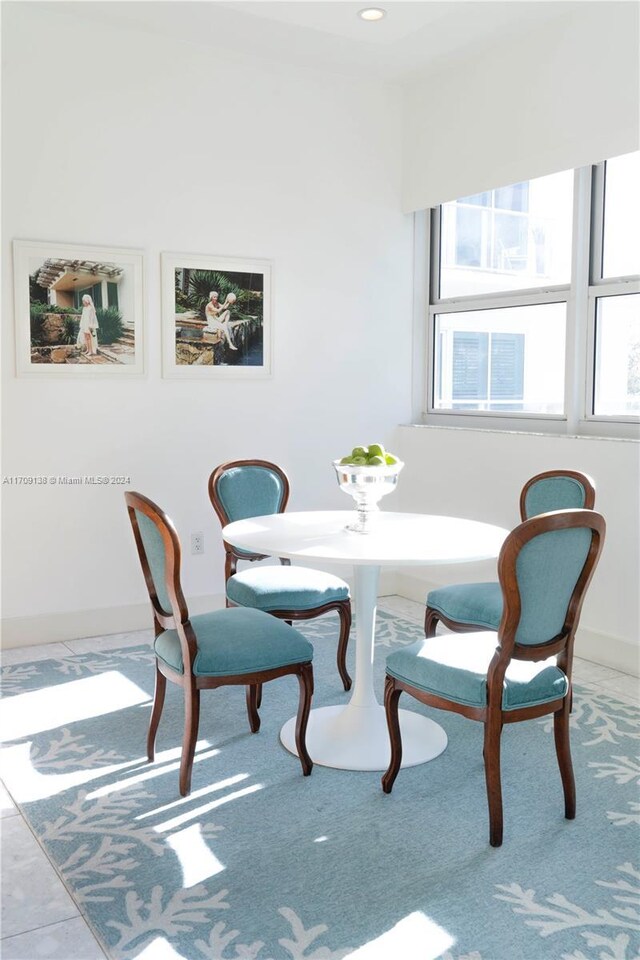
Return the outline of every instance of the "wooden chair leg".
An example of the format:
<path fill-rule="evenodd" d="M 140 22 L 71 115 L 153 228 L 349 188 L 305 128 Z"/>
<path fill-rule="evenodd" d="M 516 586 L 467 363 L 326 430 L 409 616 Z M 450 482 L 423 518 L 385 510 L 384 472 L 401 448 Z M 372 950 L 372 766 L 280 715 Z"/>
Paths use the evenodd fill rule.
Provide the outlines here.
<path fill-rule="evenodd" d="M 501 847 L 503 836 L 503 815 L 500 768 L 500 754 L 502 723 L 499 714 L 494 715 L 490 714 L 484 725 L 484 748 L 483 752 L 489 812 L 490 828 L 490 844 L 494 847 Z"/>
<path fill-rule="evenodd" d="M 246 686 L 246 701 L 249 720 L 250 729 L 252 733 L 257 733 L 260 728 L 260 719 L 257 706 L 257 699 L 258 691 L 263 686 L 260 684 L 251 684 Z"/>
<path fill-rule="evenodd" d="M 348 672 L 346 664 L 346 656 L 348 643 L 352 620 L 351 605 L 350 601 L 346 601 L 338 610 L 340 621 L 340 631 L 337 652 L 337 666 L 345 691 L 349 691 L 352 685 L 352 680 Z"/>
<path fill-rule="evenodd" d="M 401 690 L 395 687 L 395 679 L 387 674 L 385 682 L 384 702 L 391 749 L 391 758 L 389 766 L 382 778 L 382 788 L 385 793 L 390 793 L 400 768 L 402 759 L 402 744 L 398 712 L 398 704 Z"/>
<path fill-rule="evenodd" d="M 261 683 L 256 685 L 256 707 L 258 710 L 261 706 L 262 700 L 262 690 L 263 686 Z"/>
<path fill-rule="evenodd" d="M 186 796 L 190 793 L 192 769 L 199 724 L 200 692 L 193 683 L 184 687 L 185 703 L 184 731 L 179 780 L 179 788 L 181 796 Z"/>
<path fill-rule="evenodd" d="M 573 820 L 576 814 L 576 791 L 570 749 L 569 722 L 571 706 L 571 698 L 569 694 L 564 701 L 562 709 L 554 713 L 554 735 L 557 758 L 561 776 L 565 803 L 565 818 Z"/>
<path fill-rule="evenodd" d="M 296 747 L 301 764 L 304 776 L 308 776 L 311 772 L 313 764 L 306 745 L 306 733 L 314 687 L 312 664 L 302 664 L 298 677 L 300 693 L 298 710 L 296 720 L 295 739 Z"/>
<path fill-rule="evenodd" d="M 426 609 L 424 629 L 426 639 L 427 638 L 433 638 L 436 634 L 436 628 L 439 621 L 440 623 L 440 618 L 437 611 L 427 605 Z"/>
<path fill-rule="evenodd" d="M 149 762 L 153 762 L 155 754 L 155 740 L 158 727 L 164 704 L 166 688 L 166 678 L 160 671 L 156 662 L 155 687 L 153 704 L 149 724 L 147 738 L 147 754 Z"/>

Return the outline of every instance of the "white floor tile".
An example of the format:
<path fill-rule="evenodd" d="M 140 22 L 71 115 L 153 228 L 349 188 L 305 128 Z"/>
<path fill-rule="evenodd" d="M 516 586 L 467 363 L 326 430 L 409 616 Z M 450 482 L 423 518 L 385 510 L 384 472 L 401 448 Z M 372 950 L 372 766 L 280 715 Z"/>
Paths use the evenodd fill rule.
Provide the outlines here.
<path fill-rule="evenodd" d="M 628 676 L 614 669 L 585 660 L 581 658 L 575 657 L 574 659 L 573 674 L 575 679 L 579 680 L 599 683 L 606 681 L 614 681 Z"/>
<path fill-rule="evenodd" d="M 613 695 L 624 697 L 626 701 L 632 701 L 637 705 L 640 701 L 640 679 L 629 675 L 618 674 L 618 679 L 602 681 L 599 685 L 606 692 Z"/>
<path fill-rule="evenodd" d="M 10 816 L 18 815 L 19 812 L 4 785 L 0 781 L 0 818 L 3 819 Z"/>
<path fill-rule="evenodd" d="M 3 666 L 15 665 L 35 661 L 42 660 L 69 655 L 69 651 L 63 642 L 47 644 L 19 647 L 7 649 L 3 649 L 1 655 L 1 661 Z"/>
<path fill-rule="evenodd" d="M 153 646 L 153 633 L 151 629 L 133 632 L 112 634 L 99 637 L 84 638 L 66 641 L 67 655 L 70 651 L 75 654 L 89 654 L 111 649 L 144 645 Z"/>
<path fill-rule="evenodd" d="M 425 612 L 425 605 L 408 599 L 396 596 L 385 596 L 378 599 L 378 609 L 415 622 L 424 622 Z"/>
<path fill-rule="evenodd" d="M 53 960 L 104 960 L 105 955 L 83 918 L 80 917 L 54 924 L 1 940 L 0 947 L 3 960 Z"/>
<path fill-rule="evenodd" d="M 56 923 L 79 916 L 79 912 L 58 876 L 21 816 L 5 818 L 2 825 L 2 886 L 1 927 L 3 938 L 16 936 L 41 926 Z M 2 953 L 4 958 L 4 939 Z"/>

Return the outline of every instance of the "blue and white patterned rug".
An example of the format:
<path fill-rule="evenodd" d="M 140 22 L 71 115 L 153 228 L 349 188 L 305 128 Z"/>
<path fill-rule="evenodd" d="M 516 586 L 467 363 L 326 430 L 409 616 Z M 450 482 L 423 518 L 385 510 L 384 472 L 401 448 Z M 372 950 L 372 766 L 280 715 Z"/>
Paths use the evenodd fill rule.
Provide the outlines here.
<path fill-rule="evenodd" d="M 182 728 L 181 690 L 169 684 L 154 766 L 145 762 L 145 742 L 153 674 L 150 647 L 129 647 L 3 668 L 4 747 L 0 756 L 0 773 L 110 958 L 209 960 L 380 960 L 636 960 L 640 953 L 640 874 L 637 869 L 640 765 L 632 753 L 640 734 L 637 710 L 602 692 L 576 686 L 572 742 L 578 801 L 578 819 L 565 822 L 551 723 L 546 719 L 506 727 L 503 735 L 504 846 L 496 850 L 489 846 L 482 754 L 482 726 L 451 714 L 429 711 L 404 697 L 402 706 L 426 712 L 446 728 L 450 745 L 434 762 L 401 771 L 391 796 L 382 794 L 378 773 L 350 773 L 317 766 L 304 780 L 297 760 L 281 748 L 277 732 L 297 707 L 297 682 L 289 677 L 265 686 L 259 735 L 249 734 L 242 687 L 203 692 L 200 734 L 190 798 L 179 798 L 177 771 Z M 346 701 L 334 663 L 337 622 L 331 617 L 302 626 L 315 645 L 316 706 Z M 377 682 L 381 693 L 385 656 L 395 645 L 412 642 L 422 634 L 419 626 L 383 613 L 379 615 L 376 658 Z"/>

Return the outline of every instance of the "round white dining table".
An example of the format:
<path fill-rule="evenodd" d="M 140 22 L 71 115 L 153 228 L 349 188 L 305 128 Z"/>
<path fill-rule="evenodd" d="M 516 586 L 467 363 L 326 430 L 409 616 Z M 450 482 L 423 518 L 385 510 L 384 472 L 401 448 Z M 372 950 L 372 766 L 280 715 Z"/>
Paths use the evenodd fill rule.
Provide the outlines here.
<path fill-rule="evenodd" d="M 346 525 L 354 519 L 350 511 L 315 511 L 282 513 L 236 521 L 223 528 L 223 539 L 238 548 L 265 555 L 296 560 L 353 565 L 354 570 L 356 643 L 354 688 L 348 704 L 316 708 L 311 711 L 307 733 L 307 746 L 312 760 L 317 764 L 345 770 L 386 770 L 390 759 L 390 745 L 384 708 L 377 702 L 373 680 L 374 642 L 378 580 L 381 567 L 439 565 L 483 560 L 497 557 L 508 530 L 485 523 L 452 517 L 380 511 L 374 518 L 371 533 L 363 534 L 347 530 Z M 403 749 L 402 766 L 413 766 L 433 759 L 445 750 L 447 738 L 442 726 L 414 711 L 399 710 Z M 284 724 L 280 735 L 283 746 L 296 755 L 294 716 Z"/>

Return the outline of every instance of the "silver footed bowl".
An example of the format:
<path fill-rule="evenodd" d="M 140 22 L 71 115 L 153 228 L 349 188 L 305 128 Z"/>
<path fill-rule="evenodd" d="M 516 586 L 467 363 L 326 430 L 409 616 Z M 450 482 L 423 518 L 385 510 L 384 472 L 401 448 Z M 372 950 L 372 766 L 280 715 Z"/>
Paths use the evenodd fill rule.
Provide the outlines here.
<path fill-rule="evenodd" d="M 373 466 L 341 464 L 339 460 L 333 460 L 333 465 L 336 471 L 338 483 L 342 490 L 354 498 L 357 510 L 357 516 L 354 522 L 347 524 L 346 529 L 361 534 L 369 533 L 375 520 L 375 515 L 379 510 L 378 502 L 381 498 L 396 488 L 398 476 L 404 465 L 402 461 L 386 466 Z"/>

